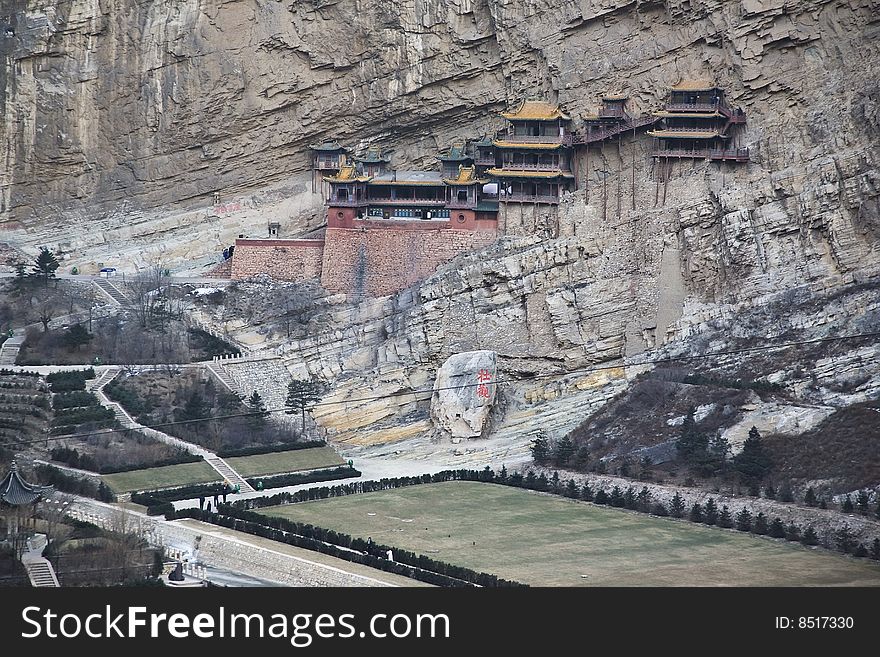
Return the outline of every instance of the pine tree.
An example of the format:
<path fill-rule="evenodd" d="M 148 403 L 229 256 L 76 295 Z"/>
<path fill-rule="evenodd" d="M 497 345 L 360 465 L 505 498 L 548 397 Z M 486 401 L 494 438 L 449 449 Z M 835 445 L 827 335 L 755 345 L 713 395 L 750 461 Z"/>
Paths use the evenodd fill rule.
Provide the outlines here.
<path fill-rule="evenodd" d="M 804 503 L 809 507 L 815 507 L 817 504 L 817 499 L 813 487 L 808 487 L 805 494 L 804 499 Z"/>
<path fill-rule="evenodd" d="M 75 351 L 92 340 L 93 336 L 85 328 L 82 324 L 78 323 L 69 327 L 63 338 L 64 341 L 70 351 Z"/>
<path fill-rule="evenodd" d="M 664 503 L 658 501 L 652 506 L 651 513 L 654 515 L 662 517 L 666 517 L 669 515 L 669 511 Z"/>
<path fill-rule="evenodd" d="M 15 271 L 15 276 L 13 282 L 16 293 L 21 294 L 27 285 L 32 280 L 26 269 L 27 265 L 23 262 L 18 262 L 14 265 Z"/>
<path fill-rule="evenodd" d="M 634 490 L 632 486 L 626 488 L 623 498 L 623 506 L 628 509 L 633 510 L 637 509 L 637 502 L 636 495 Z"/>
<path fill-rule="evenodd" d="M 827 502 L 825 498 L 822 498 L 819 502 L 819 508 L 822 509 L 827 509 L 828 507 Z"/>
<path fill-rule="evenodd" d="M 752 515 L 745 506 L 736 516 L 736 529 L 745 532 L 751 531 L 752 525 Z"/>
<path fill-rule="evenodd" d="M 534 462 L 539 465 L 543 465 L 547 462 L 549 454 L 549 447 L 547 439 L 543 434 L 539 434 L 533 442 L 531 448 L 532 457 Z"/>
<path fill-rule="evenodd" d="M 43 280 L 46 286 L 50 278 L 55 278 L 55 272 L 60 266 L 55 256 L 46 247 L 42 247 L 36 259 L 33 269 L 33 275 L 38 278 Z"/>
<path fill-rule="evenodd" d="M 868 557 L 869 554 L 867 549 L 863 543 L 859 543 L 853 552 L 853 556 L 860 558 Z"/>
<path fill-rule="evenodd" d="M 854 507 L 853 503 L 849 494 L 847 494 L 842 505 L 842 511 L 846 513 L 850 513 L 854 511 Z"/>
<path fill-rule="evenodd" d="M 728 507 L 725 504 L 722 508 L 719 514 L 717 522 L 717 526 L 724 528 L 732 528 L 734 523 L 732 516 Z"/>
<path fill-rule="evenodd" d="M 771 537 L 776 538 L 784 538 L 786 533 L 785 531 L 785 527 L 780 517 L 776 517 L 769 525 L 768 533 Z"/>
<path fill-rule="evenodd" d="M 574 454 L 574 446 L 569 437 L 565 436 L 557 441 L 554 450 L 554 461 L 557 467 L 566 467 L 572 459 Z"/>
<path fill-rule="evenodd" d="M 858 508 L 859 513 L 866 515 L 869 513 L 869 496 L 868 491 L 860 490 L 857 496 L 856 504 Z"/>
<path fill-rule="evenodd" d="M 301 429 L 305 432 L 306 415 L 306 411 L 321 399 L 325 389 L 323 385 L 319 382 L 308 380 L 293 379 L 289 383 L 287 389 L 287 395 L 285 401 L 285 406 L 291 410 L 286 411 L 287 415 L 297 411 L 301 414 Z"/>
<path fill-rule="evenodd" d="M 768 525 L 766 517 L 763 513 L 764 512 L 760 512 L 755 516 L 752 529 L 753 533 L 760 535 L 766 535 L 768 532 Z"/>
<path fill-rule="evenodd" d="M 607 494 L 604 489 L 599 489 L 595 494 L 594 499 L 594 503 L 602 505 L 607 505 L 609 502 L 609 498 Z"/>
<path fill-rule="evenodd" d="M 835 532 L 835 542 L 838 549 L 845 553 L 849 553 L 855 548 L 855 541 L 851 530 L 846 526 L 839 529 Z"/>
<path fill-rule="evenodd" d="M 709 498 L 705 504 L 703 522 L 708 525 L 715 525 L 718 520 L 718 508 L 716 503 L 713 498 Z"/>
<path fill-rule="evenodd" d="M 643 487 L 638 494 L 636 508 L 643 512 L 648 512 L 650 507 L 651 499 L 651 494 L 647 487 Z"/>
<path fill-rule="evenodd" d="M 873 560 L 880 560 L 880 538 L 875 538 L 872 544 L 871 551 L 870 555 Z"/>
<path fill-rule="evenodd" d="M 251 396 L 247 399 L 246 403 L 249 409 L 248 422 L 253 429 L 258 430 L 265 427 L 269 414 L 263 402 L 262 398 L 255 389 Z"/>
<path fill-rule="evenodd" d="M 585 501 L 593 501 L 594 497 L 594 493 L 592 487 L 585 481 L 581 490 L 581 498 Z"/>
<path fill-rule="evenodd" d="M 589 466 L 590 456 L 589 448 L 585 446 L 582 446 L 577 449 L 574 459 L 574 468 L 580 471 L 586 470 Z"/>
<path fill-rule="evenodd" d="M 808 546 L 813 546 L 818 545 L 819 541 L 818 537 L 812 525 L 810 524 L 804 532 L 801 538 L 801 543 Z"/>
<path fill-rule="evenodd" d="M 552 493 L 558 493 L 560 488 L 560 479 L 558 471 L 554 471 L 550 481 L 549 487 Z"/>
<path fill-rule="evenodd" d="M 182 409 L 175 413 L 176 419 L 184 421 L 189 421 L 207 418 L 210 414 L 210 410 L 201 394 L 194 388 L 187 399 Z"/>
<path fill-rule="evenodd" d="M 676 492 L 673 498 L 672 498 L 669 511 L 671 516 L 675 518 L 681 518 L 684 516 L 685 508 L 684 500 L 678 491 Z"/>
<path fill-rule="evenodd" d="M 540 491 L 547 491 L 549 487 L 549 481 L 545 473 L 541 472 L 536 480 L 536 489 Z"/>
<path fill-rule="evenodd" d="M 697 470 L 703 470 L 708 460 L 708 451 L 709 441 L 708 437 L 697 429 L 694 415 L 696 410 L 692 407 L 685 417 L 679 436 L 675 444 L 679 457 L 688 465 Z"/>
<path fill-rule="evenodd" d="M 772 470 L 772 462 L 765 450 L 761 441 L 761 437 L 756 427 L 752 427 L 740 453 L 734 459 L 735 468 L 742 478 L 747 481 L 760 481 Z"/>
<path fill-rule="evenodd" d="M 785 534 L 785 538 L 789 541 L 795 542 L 799 541 L 801 537 L 799 528 L 793 521 L 786 527 Z"/>
<path fill-rule="evenodd" d="M 536 489 L 537 483 L 537 478 L 533 470 L 529 470 L 526 475 L 524 482 L 524 486 L 529 489 Z"/>
<path fill-rule="evenodd" d="M 704 515 L 702 506 L 698 503 L 694 503 L 690 511 L 689 518 L 690 521 L 698 523 L 703 521 Z"/>
<path fill-rule="evenodd" d="M 569 479 L 566 485 L 565 493 L 566 497 L 573 498 L 578 498 L 579 494 L 579 490 L 577 484 L 573 479 Z"/>
<path fill-rule="evenodd" d="M 614 486 L 611 492 L 610 497 L 610 504 L 615 507 L 624 507 L 624 499 L 623 494 L 619 486 Z"/>
<path fill-rule="evenodd" d="M 508 477 L 508 475 L 505 464 L 502 464 L 502 467 L 499 473 L 498 479 L 502 482 L 506 482 Z"/>
<path fill-rule="evenodd" d="M 776 496 L 776 492 L 772 484 L 768 484 L 764 489 L 764 494 L 765 498 L 773 500 Z"/>

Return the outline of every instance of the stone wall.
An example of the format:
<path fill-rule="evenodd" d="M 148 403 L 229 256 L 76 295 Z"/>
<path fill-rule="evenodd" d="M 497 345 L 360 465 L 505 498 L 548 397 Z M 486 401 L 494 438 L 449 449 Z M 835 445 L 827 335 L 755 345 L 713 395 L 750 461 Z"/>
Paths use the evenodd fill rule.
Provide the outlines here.
<path fill-rule="evenodd" d="M 328 228 L 325 240 L 323 269 L 321 275 L 322 287 L 332 292 L 349 294 L 355 297 L 368 296 L 378 297 L 395 293 L 433 274 L 439 266 L 461 253 L 487 246 L 496 240 L 496 231 L 472 231 L 443 228 L 435 230 L 409 230 L 403 227 L 371 230 Z"/>
<path fill-rule="evenodd" d="M 259 274 L 267 274 L 278 280 L 291 281 L 302 281 L 320 278 L 322 268 L 323 240 L 261 240 L 239 239 L 236 241 L 231 273 L 233 279 L 247 278 Z"/>

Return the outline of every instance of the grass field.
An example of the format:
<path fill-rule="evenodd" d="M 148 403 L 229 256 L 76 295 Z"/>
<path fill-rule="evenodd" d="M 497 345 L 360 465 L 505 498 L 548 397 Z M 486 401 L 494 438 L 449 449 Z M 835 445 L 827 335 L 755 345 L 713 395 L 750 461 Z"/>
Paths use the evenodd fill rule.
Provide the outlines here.
<path fill-rule="evenodd" d="M 294 472 L 341 465 L 345 462 L 334 449 L 328 446 L 241 457 L 231 457 L 224 460 L 242 476 L 247 477 Z"/>
<path fill-rule="evenodd" d="M 122 493 L 156 489 L 222 481 L 219 474 L 205 462 L 197 462 L 137 470 L 127 472 L 103 475 L 102 479 L 116 493 Z"/>
<path fill-rule="evenodd" d="M 447 482 L 262 509 L 263 514 L 280 516 L 365 538 L 535 586 L 781 586 L 880 585 L 880 564 L 789 543 L 695 524 L 614 509 L 508 487 L 474 482 Z"/>

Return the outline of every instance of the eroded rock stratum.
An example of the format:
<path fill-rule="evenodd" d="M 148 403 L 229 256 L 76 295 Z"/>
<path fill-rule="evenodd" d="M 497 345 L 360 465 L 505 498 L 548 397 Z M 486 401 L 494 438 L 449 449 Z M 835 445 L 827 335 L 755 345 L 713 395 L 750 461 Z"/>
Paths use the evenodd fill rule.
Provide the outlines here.
<path fill-rule="evenodd" d="M 118 0 L 14 0 L 9 7 L 7 36 L 1 38 L 0 215 L 4 240 L 31 253 L 42 243 L 69 252 L 68 265 L 163 255 L 168 262 L 207 262 L 239 232 L 264 232 L 267 220 L 280 218 L 289 237 L 320 224 L 320 200 L 309 185 L 307 144 L 330 137 L 355 146 L 373 144 L 392 149 L 395 167 L 426 165 L 439 147 L 498 128 L 497 112 L 528 94 L 558 102 L 575 117 L 593 109 L 603 91 L 627 91 L 635 114 L 660 106 L 670 86 L 683 77 L 712 77 L 749 116 L 739 144 L 751 149 L 749 165 L 677 163 L 661 184 L 644 136 L 628 137 L 577 163 L 592 186 L 571 196 L 551 219 L 531 210 L 504 218 L 510 235 L 441 269 L 424 283 L 393 297 L 352 304 L 336 298 L 327 300 L 328 330 L 300 340 L 205 312 L 205 320 L 282 350 L 287 368 L 333 382 L 329 398 L 349 405 L 323 408 L 315 419 L 337 440 L 359 445 L 419 438 L 431 427 L 427 400 L 399 392 L 428 387 L 445 358 L 462 351 L 495 350 L 500 375 L 523 378 L 505 390 L 506 414 L 497 434 L 523 446 L 537 429 L 565 432 L 628 385 L 636 370 L 575 371 L 656 349 L 720 349 L 742 338 L 876 330 L 880 180 L 877 145 L 880 140 L 880 2 L 873 0 L 583 0 L 471 0 L 383 1 L 157 0 L 135 3 Z M 775 376 L 805 403 L 824 405 L 876 398 L 880 383 L 874 346 L 854 345 L 818 367 L 815 380 L 781 367 Z M 364 389 L 389 393 L 382 401 L 357 402 Z M 511 456 L 507 445 L 492 454 Z"/>

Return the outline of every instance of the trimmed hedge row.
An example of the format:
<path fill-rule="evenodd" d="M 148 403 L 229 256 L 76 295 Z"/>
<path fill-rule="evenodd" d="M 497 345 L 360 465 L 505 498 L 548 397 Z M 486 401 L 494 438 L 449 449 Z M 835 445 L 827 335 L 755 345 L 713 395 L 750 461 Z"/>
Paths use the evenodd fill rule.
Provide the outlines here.
<path fill-rule="evenodd" d="M 50 453 L 52 460 L 67 464 L 69 466 L 102 474 L 111 474 L 139 470 L 149 467 L 161 467 L 201 461 L 202 457 L 194 454 L 182 453 L 178 456 L 162 459 L 148 465 L 142 464 L 133 464 L 113 466 L 99 466 L 92 456 L 86 453 L 80 454 L 76 448 L 59 447 L 51 450 Z"/>
<path fill-rule="evenodd" d="M 268 518 L 254 512 L 235 509 L 230 505 L 222 505 L 219 513 L 211 513 L 194 509 L 185 509 L 169 515 L 169 519 L 192 518 L 262 537 L 330 555 L 350 562 L 357 563 L 439 586 L 454 587 L 478 586 L 487 587 L 521 587 L 525 585 L 485 573 L 479 573 L 470 569 L 443 562 L 421 555 L 308 525 L 304 525 L 280 518 Z M 389 550 L 393 550 L 394 562 L 385 558 Z"/>
<path fill-rule="evenodd" d="M 222 458 L 248 456 L 306 449 L 321 447 L 326 446 L 326 442 L 321 440 L 313 440 L 315 441 L 295 442 L 285 443 L 270 445 L 263 445 L 241 448 L 231 448 L 219 450 L 216 454 Z"/>
<path fill-rule="evenodd" d="M 81 390 L 85 390 L 85 381 L 89 379 L 94 379 L 96 375 L 92 367 L 82 370 L 61 371 L 52 373 L 46 376 L 46 380 L 50 385 L 51 392 L 65 392 Z"/>
<path fill-rule="evenodd" d="M 336 468 L 320 470 L 306 473 L 293 473 L 262 477 L 254 477 L 246 479 L 247 483 L 256 488 L 259 481 L 264 489 L 269 489 L 301 484 L 336 480 L 361 476 L 361 472 L 351 466 L 341 466 Z"/>
<path fill-rule="evenodd" d="M 82 495 L 106 502 L 115 502 L 115 496 L 104 482 L 96 483 L 91 479 L 72 476 L 65 473 L 57 468 L 47 465 L 36 465 L 34 470 L 40 483 L 44 485 L 52 485 L 59 491 Z"/>

